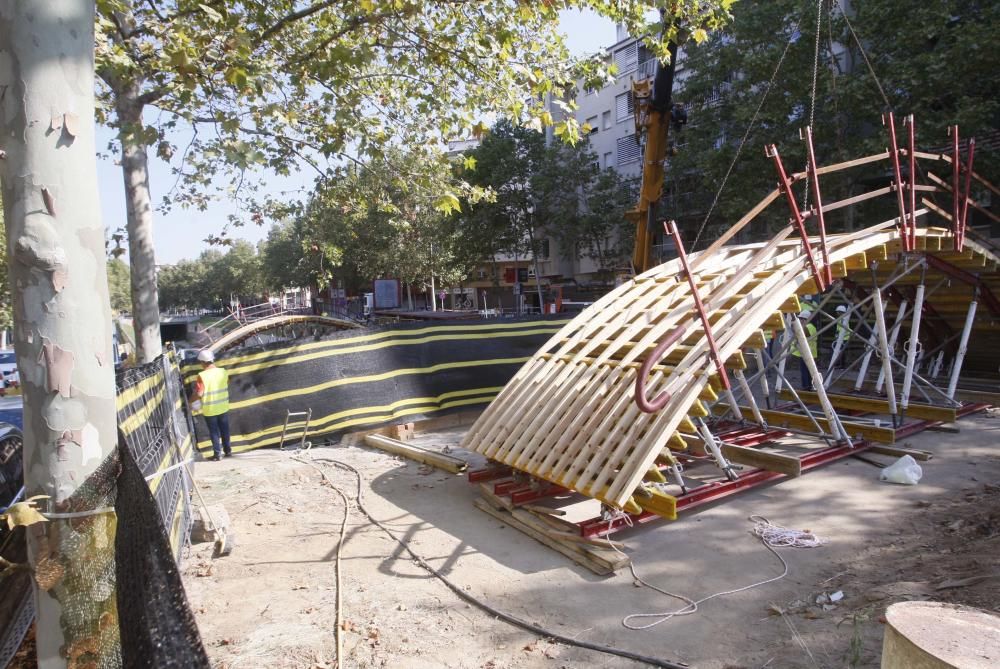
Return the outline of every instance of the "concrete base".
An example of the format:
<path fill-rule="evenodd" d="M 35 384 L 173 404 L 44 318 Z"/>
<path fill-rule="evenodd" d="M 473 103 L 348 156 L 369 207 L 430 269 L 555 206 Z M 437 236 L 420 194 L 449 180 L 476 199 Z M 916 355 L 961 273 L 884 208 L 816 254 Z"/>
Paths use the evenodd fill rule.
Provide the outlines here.
<path fill-rule="evenodd" d="M 909 601 L 892 604 L 887 610 L 881 669 L 988 669 L 1000 666 L 1000 617 L 977 609 L 938 602 Z"/>

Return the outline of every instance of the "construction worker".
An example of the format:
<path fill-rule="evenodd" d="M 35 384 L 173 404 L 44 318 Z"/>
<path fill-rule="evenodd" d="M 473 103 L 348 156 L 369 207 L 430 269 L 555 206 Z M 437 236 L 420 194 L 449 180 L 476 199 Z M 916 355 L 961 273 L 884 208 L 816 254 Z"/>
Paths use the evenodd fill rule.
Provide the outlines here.
<path fill-rule="evenodd" d="M 847 344 L 850 337 L 850 330 L 848 326 L 849 319 L 847 306 L 842 304 L 836 308 L 837 317 L 836 322 L 836 337 L 833 343 L 831 353 L 831 367 L 843 368 Z"/>
<path fill-rule="evenodd" d="M 213 352 L 207 349 L 199 352 L 197 358 L 204 368 L 198 375 L 195 383 L 192 401 L 200 401 L 202 414 L 208 427 L 213 449 L 212 461 L 219 461 L 223 453 L 227 457 L 231 455 L 229 416 L 228 370 L 215 365 Z"/>
<path fill-rule="evenodd" d="M 809 345 L 810 352 L 815 362 L 818 356 L 818 347 L 817 328 L 812 323 L 808 322 L 812 314 L 811 310 L 806 309 L 799 313 L 798 317 L 802 323 Z M 814 390 L 813 381 L 809 368 L 804 359 L 801 352 L 798 347 L 797 338 L 793 337 L 791 341 L 790 353 L 799 359 L 801 384 L 803 390 L 812 392 Z"/>

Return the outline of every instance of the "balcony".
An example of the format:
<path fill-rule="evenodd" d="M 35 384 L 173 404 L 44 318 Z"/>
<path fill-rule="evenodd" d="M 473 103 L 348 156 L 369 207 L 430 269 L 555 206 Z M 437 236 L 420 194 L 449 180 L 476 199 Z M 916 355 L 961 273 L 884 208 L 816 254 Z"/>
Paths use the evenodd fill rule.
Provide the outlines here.
<path fill-rule="evenodd" d="M 657 58 L 650 58 L 639 64 L 635 71 L 634 78 L 635 80 L 639 81 L 653 78 L 656 70 Z"/>

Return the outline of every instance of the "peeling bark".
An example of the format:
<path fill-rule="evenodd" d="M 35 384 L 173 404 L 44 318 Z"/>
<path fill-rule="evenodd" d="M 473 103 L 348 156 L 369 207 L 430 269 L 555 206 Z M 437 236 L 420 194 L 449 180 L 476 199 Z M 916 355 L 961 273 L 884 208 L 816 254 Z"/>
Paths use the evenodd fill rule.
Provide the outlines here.
<path fill-rule="evenodd" d="M 115 468 L 116 428 L 113 367 L 102 362 L 111 359 L 112 326 L 96 175 L 94 129 L 94 0 L 6 0 L 0 3 L 0 148 L 7 157 L 0 165 L 15 324 L 14 343 L 24 394 L 24 473 L 28 495 L 49 495 L 48 513 L 91 511 L 106 504 L 112 492 Z M 29 557 L 35 574 L 39 666 L 47 667 L 119 665 L 114 574 L 114 513 L 97 513 L 70 520 L 56 517 L 28 528 Z"/>
<path fill-rule="evenodd" d="M 153 231 L 153 215 L 149 185 L 147 148 L 138 138 L 142 122 L 143 105 L 139 100 L 139 81 L 123 84 L 116 92 L 116 109 L 122 129 L 119 136 L 122 149 L 121 163 L 125 188 L 130 267 L 132 311 L 136 342 L 138 363 L 147 364 L 162 354 Z"/>

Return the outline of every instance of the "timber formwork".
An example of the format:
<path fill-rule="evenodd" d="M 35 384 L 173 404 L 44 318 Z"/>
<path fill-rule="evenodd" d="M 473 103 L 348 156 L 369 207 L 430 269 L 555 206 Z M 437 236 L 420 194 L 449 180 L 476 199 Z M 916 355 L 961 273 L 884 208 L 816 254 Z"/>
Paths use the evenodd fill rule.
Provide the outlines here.
<path fill-rule="evenodd" d="M 625 522 L 652 517 L 676 518 L 677 511 L 781 475 L 792 475 L 875 444 L 893 444 L 899 435 L 950 422 L 993 401 L 1000 351 L 990 337 L 1000 329 L 1000 257 L 988 243 L 967 233 L 967 208 L 982 209 L 970 196 L 972 179 L 999 196 L 998 189 L 972 170 L 972 147 L 964 160 L 956 144 L 952 155 L 921 153 L 896 146 L 894 120 L 888 119 L 892 147 L 883 154 L 818 168 L 809 146 L 809 168 L 788 176 L 775 147 L 767 148 L 778 175 L 778 187 L 706 250 L 686 256 L 679 233 L 668 225 L 681 255 L 616 288 L 568 324 L 520 370 L 467 433 L 462 446 L 514 470 L 515 480 L 550 484 L 549 490 L 580 493 L 599 500 Z M 845 200 L 823 203 L 819 185 L 823 175 L 883 163 L 889 185 Z M 824 214 L 881 198 L 898 205 L 898 216 L 855 232 L 831 235 L 824 229 Z M 733 440 L 740 429 L 763 435 L 794 434 L 814 437 L 826 445 L 791 462 Z M 791 222 L 768 242 L 727 246 L 736 234 L 769 207 L 787 205 Z M 683 465 L 695 458 L 715 465 L 726 479 L 703 485 L 686 479 Z M 813 326 L 834 345 L 828 360 L 814 359 L 807 349 Z M 788 380 L 801 357 L 807 362 L 814 389 L 807 392 Z M 816 206 L 799 208 L 796 184 L 809 188 Z M 962 386 L 970 376 L 987 380 L 974 394 Z M 934 175 L 942 166 L 952 173 L 950 179 Z"/>

